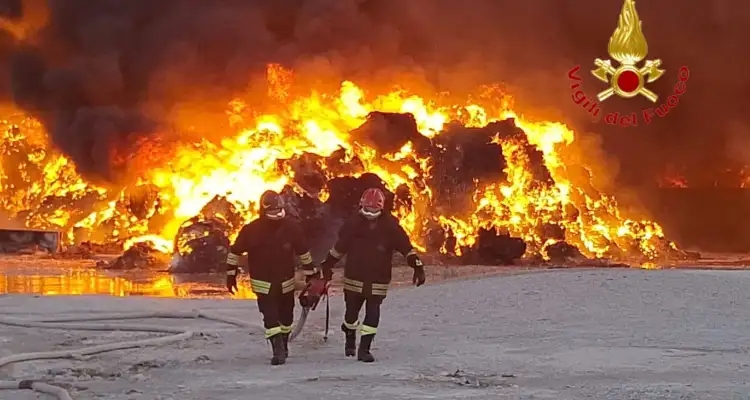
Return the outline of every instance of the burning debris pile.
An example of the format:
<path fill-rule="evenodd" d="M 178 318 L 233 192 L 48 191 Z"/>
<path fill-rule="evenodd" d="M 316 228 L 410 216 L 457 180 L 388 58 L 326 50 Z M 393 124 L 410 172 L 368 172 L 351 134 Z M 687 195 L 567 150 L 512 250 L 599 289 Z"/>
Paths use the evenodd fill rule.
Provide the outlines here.
<path fill-rule="evenodd" d="M 174 241 L 173 254 L 170 267 L 171 272 L 185 273 L 215 271 L 226 259 L 230 244 L 229 235 L 239 230 L 242 224 L 242 218 L 233 205 L 223 197 L 217 196 L 208 203 L 197 216 L 183 223 L 178 231 Z"/>
<path fill-rule="evenodd" d="M 168 261 L 169 257 L 164 253 L 154 248 L 147 242 L 139 242 L 130 247 L 120 256 L 111 262 L 101 261 L 97 262 L 97 266 L 101 268 L 120 270 L 141 269 L 159 267 L 165 265 Z"/>
<path fill-rule="evenodd" d="M 664 236 L 658 223 L 623 217 L 614 198 L 598 192 L 587 179 L 570 175 L 576 166 L 565 166 L 565 153 L 574 140 L 573 132 L 560 123 L 530 123 L 508 110 L 506 95 L 487 89 L 477 104 L 441 105 L 396 91 L 366 103 L 363 90 L 345 81 L 338 96 L 313 95 L 288 101 L 287 108 L 267 114 L 245 108 L 239 100 L 230 103 L 230 119 L 238 132 L 218 140 L 176 141 L 168 149 L 161 143 L 159 160 L 169 160 L 149 167 L 133 183 L 123 188 L 100 187 L 83 179 L 66 157 L 49 149 L 45 133 L 35 121 L 22 116 L 6 121 L 6 139 L 0 146 L 2 157 L 2 206 L 28 227 L 63 231 L 65 243 L 122 243 L 126 251 L 111 267 L 127 268 L 142 264 L 142 256 L 171 267 L 171 271 L 188 272 L 215 270 L 225 257 L 230 241 L 244 223 L 256 216 L 257 199 L 267 188 L 282 191 L 290 215 L 300 220 L 311 241 L 314 258 L 321 259 L 333 243 L 342 220 L 355 211 L 360 194 L 368 187 L 380 187 L 388 192 L 387 208 L 399 217 L 415 243 L 427 252 L 434 252 L 464 263 L 511 263 L 522 257 L 544 261 L 593 258 L 652 260 L 683 255 Z M 152 256 L 154 252 L 171 255 L 171 261 Z"/>

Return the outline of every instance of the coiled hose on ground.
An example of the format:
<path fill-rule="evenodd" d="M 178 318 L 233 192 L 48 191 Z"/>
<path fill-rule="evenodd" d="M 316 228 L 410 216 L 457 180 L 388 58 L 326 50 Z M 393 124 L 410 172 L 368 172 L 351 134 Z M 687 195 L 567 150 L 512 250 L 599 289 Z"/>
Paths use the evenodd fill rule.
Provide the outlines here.
<path fill-rule="evenodd" d="M 163 313 L 159 312 L 137 313 L 118 313 L 84 317 L 59 318 L 36 321 L 0 317 L 0 325 L 28 328 L 55 329 L 93 331 L 122 331 L 171 334 L 168 336 L 86 347 L 72 350 L 26 353 L 13 355 L 0 358 L 0 368 L 10 364 L 37 360 L 64 359 L 80 360 L 87 356 L 119 350 L 152 346 L 160 346 L 189 339 L 204 332 L 159 326 L 145 325 L 102 324 L 83 324 L 79 322 L 109 321 L 157 318 L 164 319 L 203 319 L 228 324 L 240 328 L 249 328 L 262 329 L 262 326 L 219 315 L 197 310 L 190 312 L 179 312 Z M 18 381 L 0 381 L 0 390 L 30 390 L 55 396 L 60 400 L 74 400 L 70 394 L 65 388 L 31 380 L 22 380 Z M 295 325 L 289 339 L 292 340 L 301 332 L 307 318 L 308 309 L 304 309 Z"/>

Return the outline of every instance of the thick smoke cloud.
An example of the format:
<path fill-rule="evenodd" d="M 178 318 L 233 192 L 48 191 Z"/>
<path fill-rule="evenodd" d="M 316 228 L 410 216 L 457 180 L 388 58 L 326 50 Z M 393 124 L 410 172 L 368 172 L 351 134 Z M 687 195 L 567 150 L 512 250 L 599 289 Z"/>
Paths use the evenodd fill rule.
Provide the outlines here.
<path fill-rule="evenodd" d="M 25 1 L 22 13 L 17 0 L 0 3 L 0 11 L 10 19 L 22 20 L 31 15 L 46 15 L 46 27 L 18 44 L 0 36 L 0 55 L 11 79 L 12 98 L 18 105 L 40 117 L 49 128 L 55 143 L 74 159 L 84 174 L 106 181 L 118 181 L 142 138 L 177 131 L 197 134 L 222 126 L 227 99 L 239 92 L 253 90 L 253 80 L 268 62 L 281 62 L 331 85 L 344 77 L 385 84 L 407 75 L 419 86 L 441 90 L 467 88 L 483 83 L 504 82 L 512 88 L 521 107 L 545 116 L 563 118 L 582 129 L 599 133 L 604 150 L 620 162 L 620 180 L 634 182 L 652 181 L 668 162 L 701 169 L 728 159 L 726 137 L 750 143 L 750 139 L 735 131 L 741 124 L 750 81 L 744 45 L 750 25 L 750 3 L 733 0 L 717 0 L 694 7 L 681 0 L 639 1 L 637 6 L 650 47 L 649 58 L 661 58 L 668 73 L 652 87 L 659 93 L 669 93 L 681 64 L 692 68 L 687 94 L 668 117 L 628 130 L 590 123 L 584 111 L 572 105 L 566 74 L 575 65 L 580 64 L 588 93 L 594 94 L 601 88 L 587 72 L 595 57 L 606 58 L 607 41 L 616 23 L 622 1 L 388 0 L 73 0 Z M 634 110 L 650 105 L 644 100 L 610 101 L 605 105 L 611 109 Z"/>

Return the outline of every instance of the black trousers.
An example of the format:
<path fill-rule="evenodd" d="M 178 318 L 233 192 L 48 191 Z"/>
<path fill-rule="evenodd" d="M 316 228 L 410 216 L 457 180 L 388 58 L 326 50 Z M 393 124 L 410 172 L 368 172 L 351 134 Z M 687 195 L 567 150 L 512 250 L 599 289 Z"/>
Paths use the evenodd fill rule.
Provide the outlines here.
<path fill-rule="evenodd" d="M 257 294 L 257 302 L 259 310 L 262 313 L 266 339 L 279 334 L 285 334 L 291 332 L 294 317 L 295 295 L 293 291 L 285 294 L 280 293 L 262 294 Z"/>
<path fill-rule="evenodd" d="M 380 316 L 380 307 L 385 297 L 384 296 L 366 295 L 354 291 L 344 290 L 345 311 L 344 320 L 344 327 L 349 330 L 355 330 L 360 327 L 361 335 L 373 335 L 377 333 L 377 328 L 379 324 Z M 361 327 L 359 321 L 359 313 L 364 305 L 365 311 L 365 315 Z"/>

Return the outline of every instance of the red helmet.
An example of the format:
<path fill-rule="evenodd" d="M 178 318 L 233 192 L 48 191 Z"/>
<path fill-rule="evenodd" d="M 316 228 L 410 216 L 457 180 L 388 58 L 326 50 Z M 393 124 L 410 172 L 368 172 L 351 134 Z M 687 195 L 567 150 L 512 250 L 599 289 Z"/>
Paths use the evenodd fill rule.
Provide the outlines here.
<path fill-rule="evenodd" d="M 260 207 L 261 215 L 273 220 L 281 219 L 285 217 L 285 212 L 283 200 L 278 193 L 267 189 L 261 196 L 260 201 Z"/>
<path fill-rule="evenodd" d="M 365 190 L 360 200 L 360 214 L 369 219 L 374 219 L 380 216 L 385 206 L 385 194 L 380 188 L 370 188 Z"/>

